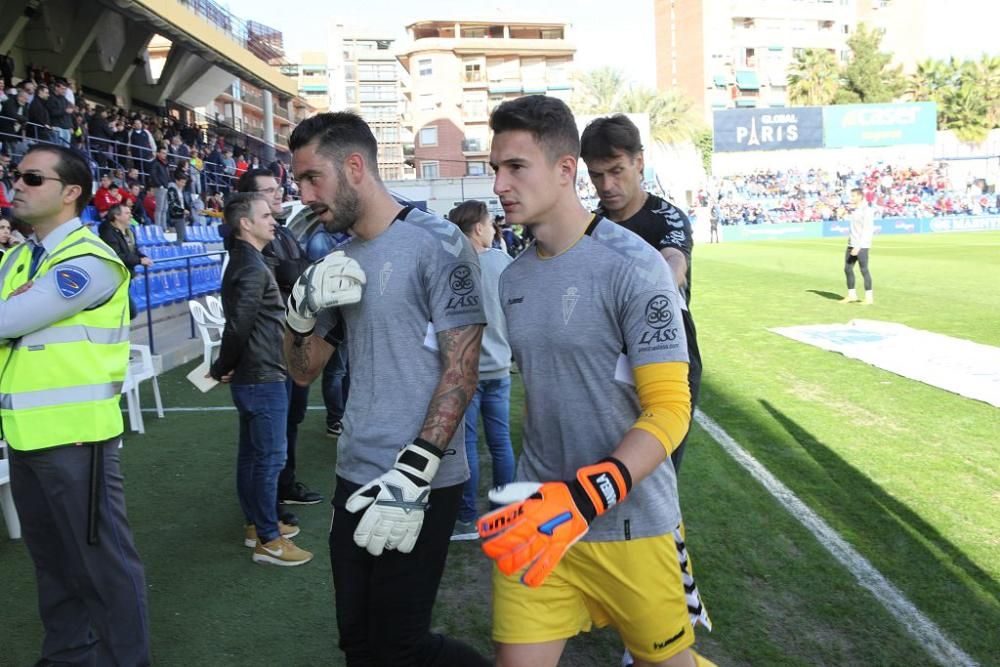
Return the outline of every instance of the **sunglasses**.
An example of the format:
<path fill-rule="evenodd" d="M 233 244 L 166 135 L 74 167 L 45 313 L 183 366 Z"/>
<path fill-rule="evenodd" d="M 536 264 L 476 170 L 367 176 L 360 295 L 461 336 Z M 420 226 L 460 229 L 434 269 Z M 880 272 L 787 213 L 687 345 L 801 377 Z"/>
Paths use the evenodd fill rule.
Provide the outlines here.
<path fill-rule="evenodd" d="M 37 187 L 43 185 L 46 180 L 54 180 L 64 184 L 66 183 L 62 178 L 46 176 L 35 172 L 21 172 L 15 169 L 10 171 L 10 175 L 14 184 L 19 180 L 23 180 L 25 184 L 30 187 Z"/>

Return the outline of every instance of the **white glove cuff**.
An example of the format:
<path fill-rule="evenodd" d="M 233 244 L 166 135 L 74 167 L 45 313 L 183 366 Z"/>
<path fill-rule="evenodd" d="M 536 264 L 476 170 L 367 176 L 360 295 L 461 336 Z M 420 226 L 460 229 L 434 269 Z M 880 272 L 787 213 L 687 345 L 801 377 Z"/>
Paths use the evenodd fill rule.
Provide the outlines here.
<path fill-rule="evenodd" d="M 286 308 L 286 325 L 294 332 L 303 336 L 307 336 L 311 334 L 315 327 L 316 317 L 305 317 L 297 313 L 292 307 Z"/>

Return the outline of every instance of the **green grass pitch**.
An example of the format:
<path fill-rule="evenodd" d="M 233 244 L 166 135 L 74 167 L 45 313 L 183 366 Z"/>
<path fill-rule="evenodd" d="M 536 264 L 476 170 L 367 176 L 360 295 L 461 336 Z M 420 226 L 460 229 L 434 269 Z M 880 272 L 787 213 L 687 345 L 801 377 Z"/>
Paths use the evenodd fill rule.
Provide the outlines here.
<path fill-rule="evenodd" d="M 767 327 L 847 321 L 858 317 L 890 321 L 991 345 L 1000 345 L 1000 233 L 877 237 L 870 257 L 877 304 L 867 307 L 835 301 L 844 294 L 842 239 L 700 245 L 695 250 L 693 304 L 705 365 L 701 408 L 859 551 L 980 665 L 1000 665 L 1000 410 L 770 333 Z M 254 565 L 242 543 L 241 518 L 235 496 L 235 411 L 170 413 L 162 421 L 146 413 L 147 435 L 128 435 L 123 453 L 130 516 L 147 573 L 156 665 L 340 665 L 326 540 L 330 506 L 298 507 L 303 531 L 295 542 L 318 553 L 306 567 L 286 569 Z M 696 576 L 716 631 L 699 633 L 699 650 L 721 665 L 927 665 L 933 662 L 919 642 L 698 426 L 694 428 L 681 476 L 681 499 Z M 489 565 L 475 543 L 453 544 L 433 625 L 490 651 Z M 33 664 L 41 643 L 32 566 L 22 543 L 0 541 L 1 666 Z M 311 410 L 300 432 L 300 479 L 330 497 L 336 442 L 324 437 L 323 411 Z M 576 667 L 617 665 L 621 644 L 607 628 L 570 640 L 563 664 Z M 201 396 L 183 380 L 189 365 L 160 378 L 167 407 L 231 406 L 225 388 Z M 518 376 L 511 403 L 516 443 L 523 395 Z M 313 386 L 312 403 L 320 405 L 319 387 Z M 485 451 L 483 485 L 490 478 Z"/>

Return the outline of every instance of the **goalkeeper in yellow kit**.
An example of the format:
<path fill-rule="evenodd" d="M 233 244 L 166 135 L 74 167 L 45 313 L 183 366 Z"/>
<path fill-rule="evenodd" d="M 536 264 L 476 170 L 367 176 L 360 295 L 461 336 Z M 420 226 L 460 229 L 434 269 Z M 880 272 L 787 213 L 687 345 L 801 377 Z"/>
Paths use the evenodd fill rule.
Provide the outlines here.
<path fill-rule="evenodd" d="M 501 104 L 490 117 L 494 136 L 490 159 L 496 172 L 495 189 L 510 223 L 528 226 L 537 240 L 501 274 L 500 294 L 513 352 L 523 377 L 526 391 L 523 450 L 515 479 L 535 483 L 531 497 L 505 506 L 479 519 L 484 552 L 495 561 L 493 637 L 498 644 L 497 664 L 506 667 L 556 666 L 567 639 L 595 625 L 615 627 L 639 665 L 701 666 L 713 664 L 692 651 L 695 624 L 711 626 L 693 578 L 682 534 L 675 473 L 668 457 L 689 429 L 690 417 L 687 352 L 678 292 L 668 266 L 657 252 L 635 234 L 582 208 L 575 187 L 580 142 L 572 114 L 563 102 L 546 96 L 529 96 Z"/>

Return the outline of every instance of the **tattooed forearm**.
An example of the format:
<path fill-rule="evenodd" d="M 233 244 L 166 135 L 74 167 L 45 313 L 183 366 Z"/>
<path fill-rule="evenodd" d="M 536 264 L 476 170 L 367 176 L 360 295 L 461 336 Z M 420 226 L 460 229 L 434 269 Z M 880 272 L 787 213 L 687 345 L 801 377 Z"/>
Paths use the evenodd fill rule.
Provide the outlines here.
<path fill-rule="evenodd" d="M 316 378 L 333 351 L 333 347 L 321 339 L 314 336 L 303 337 L 286 330 L 284 340 L 284 350 L 289 373 L 294 381 L 299 385 L 306 386 Z"/>
<path fill-rule="evenodd" d="M 481 341 L 484 326 L 480 325 L 470 325 L 441 332 L 437 336 L 442 364 L 442 376 L 428 407 L 426 417 L 420 434 L 421 438 L 443 449 L 447 446 L 458 426 L 463 420 L 465 411 L 476 389 Z"/>

